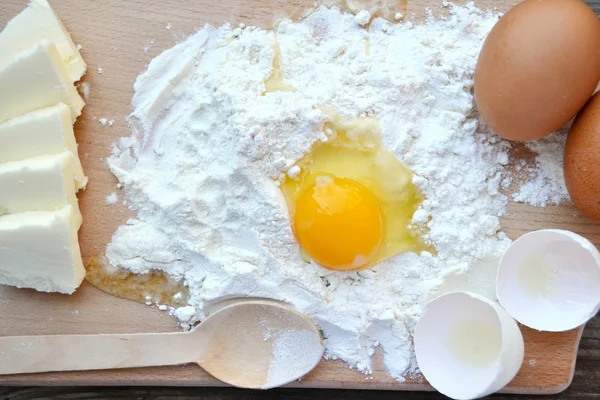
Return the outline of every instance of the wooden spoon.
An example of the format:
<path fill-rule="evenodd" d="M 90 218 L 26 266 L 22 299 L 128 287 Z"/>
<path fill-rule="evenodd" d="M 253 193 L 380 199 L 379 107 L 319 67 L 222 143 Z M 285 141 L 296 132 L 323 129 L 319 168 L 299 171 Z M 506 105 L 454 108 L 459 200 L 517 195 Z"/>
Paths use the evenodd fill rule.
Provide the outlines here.
<path fill-rule="evenodd" d="M 260 300 L 253 300 L 236 303 L 225 307 L 213 314 L 192 331 L 175 333 L 74 335 L 0 337 L 0 375 L 39 372 L 89 370 L 172 365 L 197 363 L 212 375 L 222 381 L 238 387 L 268 389 L 286 384 L 307 374 L 319 363 L 324 351 L 320 332 L 313 322 L 305 316 L 278 303 Z"/>

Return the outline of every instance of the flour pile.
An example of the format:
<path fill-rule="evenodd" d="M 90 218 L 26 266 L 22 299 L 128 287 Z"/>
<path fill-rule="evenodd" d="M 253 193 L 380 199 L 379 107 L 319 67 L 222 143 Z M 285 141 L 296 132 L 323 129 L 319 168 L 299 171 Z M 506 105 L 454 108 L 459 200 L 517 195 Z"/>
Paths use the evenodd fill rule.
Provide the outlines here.
<path fill-rule="evenodd" d="M 371 357 L 380 345 L 390 374 L 399 380 L 417 370 L 411 334 L 427 300 L 441 289 L 446 276 L 494 267 L 511 241 L 500 231 L 499 218 L 505 211 L 508 199 L 500 192 L 509 145 L 479 126 L 472 95 L 473 71 L 482 42 L 499 17 L 469 5 L 452 7 L 448 19 L 418 25 L 410 23 L 394 24 L 376 18 L 366 30 L 353 15 L 322 7 L 301 22 L 282 21 L 276 33 L 251 27 L 207 26 L 180 44 L 158 56 L 136 82 L 132 119 L 132 136 L 121 140 L 109 161 L 110 169 L 124 186 L 130 202 L 140 214 L 118 229 L 106 251 L 110 263 L 140 274 L 159 269 L 189 286 L 189 305 L 173 311 L 185 327 L 203 319 L 213 305 L 225 299 L 242 296 L 265 297 L 284 301 L 310 316 L 323 329 L 327 358 L 340 359 L 363 372 L 371 372 Z M 380 120 L 383 142 L 415 175 L 413 179 L 427 199 L 413 217 L 414 224 L 428 227 L 426 237 L 438 253 L 404 253 L 359 272 L 333 272 L 302 260 L 290 226 L 287 208 L 276 182 L 316 141 L 325 140 L 323 105 L 348 118 L 371 116 Z M 277 43 L 281 51 L 281 71 L 292 91 L 265 92 L 265 81 L 271 76 Z"/>
<path fill-rule="evenodd" d="M 552 204 L 558 204 L 570 198 L 568 192 L 564 178 L 563 161 L 564 150 L 567 136 L 566 131 L 556 132 L 546 137 L 539 140 L 525 143 L 525 147 L 536 154 L 535 165 L 531 168 L 526 170 L 527 178 L 521 186 L 519 192 L 512 194 L 515 201 L 543 207 Z"/>

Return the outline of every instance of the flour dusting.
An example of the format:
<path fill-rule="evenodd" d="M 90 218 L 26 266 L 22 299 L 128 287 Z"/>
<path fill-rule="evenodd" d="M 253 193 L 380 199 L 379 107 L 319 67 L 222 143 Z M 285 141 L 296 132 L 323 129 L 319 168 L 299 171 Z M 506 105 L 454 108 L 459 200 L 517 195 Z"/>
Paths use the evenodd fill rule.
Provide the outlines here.
<path fill-rule="evenodd" d="M 115 192 L 110 192 L 105 199 L 105 203 L 108 205 L 114 205 L 118 203 L 119 199 L 118 194 Z"/>
<path fill-rule="evenodd" d="M 319 336 L 313 332 L 305 331 L 288 330 L 279 333 L 274 340 L 272 357 L 269 366 L 267 378 L 266 387 L 280 386 L 289 382 L 293 379 L 312 369 L 315 359 L 320 359 L 322 349 Z"/>
<path fill-rule="evenodd" d="M 527 171 L 528 175 L 528 179 L 522 183 L 519 191 L 513 195 L 513 200 L 537 206 L 555 205 L 570 199 L 564 178 L 563 161 L 564 150 L 567 136 L 566 132 L 556 132 L 546 137 L 536 141 L 526 142 L 525 147 L 536 154 L 534 167 Z"/>
<path fill-rule="evenodd" d="M 411 335 L 427 301 L 446 287 L 445 279 L 472 273 L 483 291 L 493 292 L 491 275 L 510 240 L 501 232 L 499 219 L 505 212 L 508 199 L 501 193 L 509 145 L 478 123 L 472 92 L 474 67 L 483 41 L 499 16 L 468 6 L 450 6 L 450 16 L 442 21 L 431 18 L 425 24 L 393 23 L 376 18 L 367 26 L 367 14 L 353 15 L 322 7 L 302 21 L 282 21 L 276 32 L 251 27 L 207 26 L 154 59 L 135 83 L 131 136 L 121 140 L 109 161 L 110 170 L 117 176 L 138 216 L 119 228 L 106 250 L 110 264 L 143 274 L 155 269 L 181 280 L 189 287 L 189 305 L 172 311 L 185 328 L 206 317 L 211 305 L 236 297 L 264 297 L 284 301 L 311 317 L 323 332 L 327 359 L 340 359 L 362 372 L 370 373 L 373 350 L 380 345 L 389 374 L 400 381 L 417 370 Z M 426 198 L 412 222 L 426 231 L 425 238 L 437 252 L 402 253 L 363 271 L 335 272 L 303 260 L 292 232 L 286 205 L 276 181 L 297 172 L 293 165 L 317 142 L 328 140 L 322 129 L 327 119 L 321 108 L 326 107 L 350 119 L 368 116 L 377 118 L 382 128 L 382 143 L 414 172 L 413 180 Z M 294 90 L 267 92 L 265 82 L 272 74 L 277 45 L 280 51 L 279 63 L 284 80 Z"/>

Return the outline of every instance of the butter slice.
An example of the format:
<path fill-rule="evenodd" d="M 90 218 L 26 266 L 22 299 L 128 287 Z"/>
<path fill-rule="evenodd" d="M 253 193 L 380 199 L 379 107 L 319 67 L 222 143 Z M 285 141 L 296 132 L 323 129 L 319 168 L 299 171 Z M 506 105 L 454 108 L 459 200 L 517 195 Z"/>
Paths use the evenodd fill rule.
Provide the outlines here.
<path fill-rule="evenodd" d="M 79 210 L 74 178 L 74 156 L 69 152 L 64 152 L 56 155 L 48 155 L 27 159 L 23 161 L 0 164 L 0 214 L 15 214 L 30 211 L 55 211 L 68 205 L 72 206 L 75 221 L 78 228 L 83 221 Z"/>
<path fill-rule="evenodd" d="M 15 286 L 19 288 L 31 288 L 45 292 L 57 292 L 71 294 L 78 288 L 85 276 L 85 269 L 83 265 L 78 241 L 77 232 L 76 214 L 70 205 L 57 211 L 34 211 L 0 217 L 0 284 Z"/>
<path fill-rule="evenodd" d="M 7 63 L 20 52 L 32 48 L 43 40 L 48 40 L 55 44 L 63 64 L 66 68 L 72 82 L 78 81 L 84 74 L 86 70 L 86 64 L 71 37 L 60 20 L 51 8 L 46 0 L 32 0 L 26 9 L 25 9 L 11 20 L 0 34 L 0 67 Z"/>
<path fill-rule="evenodd" d="M 32 157 L 44 155 L 59 154 L 65 151 L 71 152 L 74 157 L 74 176 L 77 190 L 85 187 L 87 183 L 79 157 L 69 108 L 60 102 L 58 105 L 32 112 L 10 120 L 0 125 L 0 163 L 15 161 L 21 161 Z"/>
<path fill-rule="evenodd" d="M 55 105 L 61 102 L 70 107 L 72 124 L 81 113 L 84 102 L 78 93 L 63 64 L 55 45 L 48 41 L 43 41 L 28 52 L 20 53 L 0 70 L 0 123 L 12 118 L 23 115 L 29 112 Z"/>

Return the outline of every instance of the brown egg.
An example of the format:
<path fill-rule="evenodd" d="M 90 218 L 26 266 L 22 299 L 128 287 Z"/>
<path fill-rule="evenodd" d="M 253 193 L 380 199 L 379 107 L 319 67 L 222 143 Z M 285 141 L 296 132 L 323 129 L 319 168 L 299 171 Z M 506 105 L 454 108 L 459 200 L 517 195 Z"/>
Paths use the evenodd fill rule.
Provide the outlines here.
<path fill-rule="evenodd" d="M 589 216 L 600 220 L 600 94 L 595 94 L 580 112 L 572 125 L 567 139 L 564 157 L 564 171 L 567 188 L 574 204 Z"/>
<path fill-rule="evenodd" d="M 573 117 L 591 96 L 600 78 L 600 22 L 592 9 L 579 0 L 526 0 L 506 13 L 493 28 L 483 46 L 475 72 L 475 98 L 483 119 L 494 132 L 509 140 L 524 141 L 538 139 L 559 128 Z"/>

